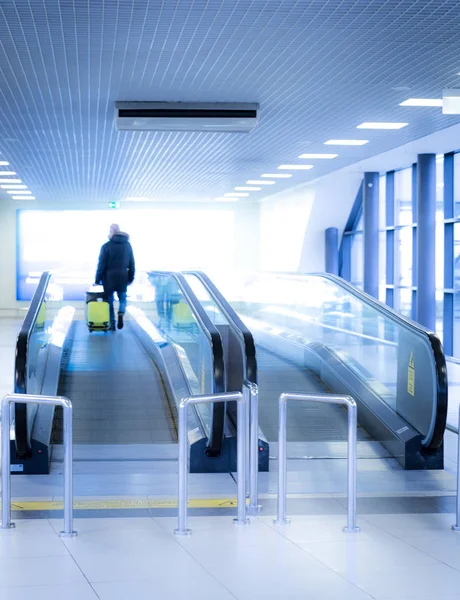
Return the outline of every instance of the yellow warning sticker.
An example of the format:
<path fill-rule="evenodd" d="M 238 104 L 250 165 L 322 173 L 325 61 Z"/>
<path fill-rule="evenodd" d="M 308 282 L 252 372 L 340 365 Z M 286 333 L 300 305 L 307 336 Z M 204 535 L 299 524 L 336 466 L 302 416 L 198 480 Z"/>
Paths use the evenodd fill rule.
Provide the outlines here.
<path fill-rule="evenodd" d="M 415 362 L 413 354 L 413 352 L 411 352 L 409 360 L 408 371 L 408 386 L 407 388 L 408 392 L 411 396 L 415 396 Z"/>

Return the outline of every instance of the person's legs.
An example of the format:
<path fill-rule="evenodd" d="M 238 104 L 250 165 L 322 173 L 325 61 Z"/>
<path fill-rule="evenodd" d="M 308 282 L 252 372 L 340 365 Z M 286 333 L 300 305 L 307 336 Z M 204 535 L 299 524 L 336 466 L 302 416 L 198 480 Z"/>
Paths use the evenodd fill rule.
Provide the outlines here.
<path fill-rule="evenodd" d="M 126 311 L 127 299 L 127 293 L 128 292 L 124 291 L 122 292 L 118 292 L 119 303 L 118 322 L 118 329 L 122 329 L 124 325 L 123 318 Z"/>
<path fill-rule="evenodd" d="M 116 321 L 115 321 L 114 300 L 114 292 L 106 292 L 107 299 L 109 306 L 110 320 L 110 324 L 112 329 L 115 329 L 115 325 Z"/>

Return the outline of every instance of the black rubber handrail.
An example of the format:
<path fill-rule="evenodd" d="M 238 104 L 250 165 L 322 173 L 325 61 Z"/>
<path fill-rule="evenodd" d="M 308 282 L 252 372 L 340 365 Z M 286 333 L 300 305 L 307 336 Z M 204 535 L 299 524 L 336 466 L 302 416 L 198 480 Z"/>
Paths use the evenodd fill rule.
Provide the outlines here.
<path fill-rule="evenodd" d="M 43 303 L 45 299 L 49 282 L 51 278 L 51 273 L 47 271 L 42 274 L 17 339 L 15 359 L 14 392 L 21 394 L 27 394 L 27 359 L 30 336 L 36 324 Z M 18 458 L 29 458 L 31 455 L 31 449 L 29 443 L 27 412 L 27 404 L 21 403 L 15 403 L 15 437 L 16 451 Z"/>
<path fill-rule="evenodd" d="M 424 446 L 428 452 L 437 450 L 442 444 L 447 424 L 448 398 L 448 385 L 446 360 L 441 342 L 435 333 L 424 328 L 419 324 L 405 317 L 377 299 L 358 289 L 345 280 L 335 275 L 324 273 L 275 273 L 269 274 L 279 277 L 293 278 L 306 277 L 318 277 L 329 280 L 366 304 L 370 306 L 405 329 L 420 334 L 427 338 L 432 350 L 435 363 L 436 385 L 436 414 L 434 428 L 431 437 Z"/>
<path fill-rule="evenodd" d="M 213 393 L 224 393 L 226 388 L 224 355 L 222 341 L 221 337 L 219 332 L 212 322 L 183 275 L 177 272 L 165 271 L 148 271 L 149 276 L 169 277 L 173 278 L 181 291 L 201 330 L 209 341 L 212 353 L 213 373 Z M 207 456 L 212 457 L 217 457 L 221 455 L 224 435 L 226 407 L 224 402 L 213 403 L 211 424 L 206 452 Z"/>
<path fill-rule="evenodd" d="M 204 273 L 200 271 L 186 271 L 184 275 L 191 275 L 197 278 L 202 284 L 225 317 L 232 329 L 239 339 L 244 363 L 244 379 L 254 384 L 258 384 L 257 371 L 257 363 L 255 342 L 251 332 L 246 326 L 233 308 L 208 276 Z"/>

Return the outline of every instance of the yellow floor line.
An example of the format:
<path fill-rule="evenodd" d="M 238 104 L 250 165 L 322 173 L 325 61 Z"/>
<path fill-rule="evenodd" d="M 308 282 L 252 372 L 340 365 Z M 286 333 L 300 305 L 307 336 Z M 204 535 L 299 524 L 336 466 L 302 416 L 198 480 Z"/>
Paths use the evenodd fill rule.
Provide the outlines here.
<path fill-rule="evenodd" d="M 93 510 L 116 509 L 138 509 L 161 508 L 177 508 L 177 499 L 143 500 L 102 500 L 75 500 L 73 504 L 74 510 Z M 13 511 L 56 511 L 63 510 L 63 501 L 16 501 L 12 500 L 11 507 Z M 216 499 L 190 499 L 187 505 L 191 508 L 223 508 L 236 507 L 237 503 L 235 498 L 220 498 Z"/>

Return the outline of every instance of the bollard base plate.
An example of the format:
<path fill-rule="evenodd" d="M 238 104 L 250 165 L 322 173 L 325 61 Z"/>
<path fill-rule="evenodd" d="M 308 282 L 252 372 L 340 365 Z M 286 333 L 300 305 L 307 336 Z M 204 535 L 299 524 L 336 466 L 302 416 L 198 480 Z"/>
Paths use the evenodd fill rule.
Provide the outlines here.
<path fill-rule="evenodd" d="M 273 523 L 276 525 L 288 525 L 290 524 L 290 520 L 289 518 L 281 519 L 277 518 L 273 520 Z"/>
<path fill-rule="evenodd" d="M 452 530 L 456 532 L 460 532 L 460 526 L 456 525 L 452 525 Z"/>
<path fill-rule="evenodd" d="M 354 528 L 350 528 L 347 526 L 346 525 L 343 529 L 344 532 L 349 534 L 353 534 L 358 533 L 361 531 L 360 527 L 356 526 Z"/>
<path fill-rule="evenodd" d="M 257 514 L 258 514 L 262 511 L 262 507 L 261 505 L 253 506 L 249 505 L 247 508 L 247 512 L 252 515 Z"/>
<path fill-rule="evenodd" d="M 14 529 L 16 527 L 15 523 L 12 522 L 8 524 L 4 526 L 5 525 L 1 525 L 0 528 L 3 529 Z"/>
<path fill-rule="evenodd" d="M 72 538 L 77 537 L 78 533 L 77 531 L 66 532 L 62 531 L 58 535 L 62 538 Z"/>
<path fill-rule="evenodd" d="M 191 531 L 190 529 L 180 530 L 182 529 L 175 529 L 174 531 L 174 535 L 183 537 L 186 536 L 190 536 L 192 532 Z"/>
<path fill-rule="evenodd" d="M 240 521 L 239 519 L 235 518 L 233 520 L 234 525 L 237 526 L 247 526 L 250 524 L 250 520 L 247 518 L 246 517 L 244 521 Z"/>

